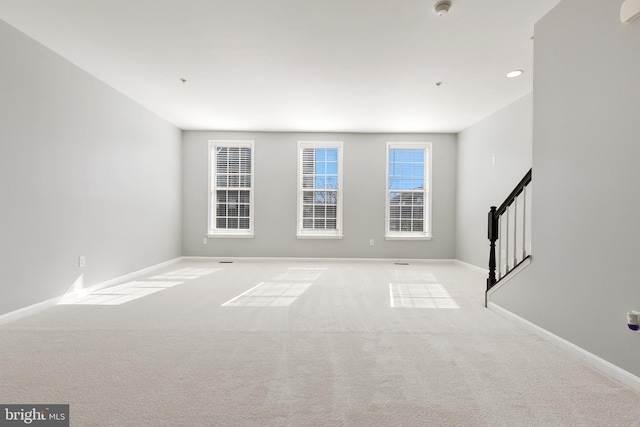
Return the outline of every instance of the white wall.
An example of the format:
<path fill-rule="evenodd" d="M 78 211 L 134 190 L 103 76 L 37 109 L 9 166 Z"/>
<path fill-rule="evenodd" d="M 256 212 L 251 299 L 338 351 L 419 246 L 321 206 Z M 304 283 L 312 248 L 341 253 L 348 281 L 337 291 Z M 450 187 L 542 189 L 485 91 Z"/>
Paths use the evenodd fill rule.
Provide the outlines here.
<path fill-rule="evenodd" d="M 63 295 L 82 274 L 85 285 L 95 284 L 179 256 L 181 251 L 180 226 L 180 131 L 0 20 L 0 314 Z M 86 256 L 86 268 L 78 269 L 78 255 Z"/>
<path fill-rule="evenodd" d="M 488 269 L 489 249 L 489 242 L 487 238 L 487 215 L 491 206 L 498 206 L 502 203 L 531 167 L 532 154 L 533 97 L 530 93 L 483 120 L 458 134 L 458 139 L 456 249 L 456 258 L 467 263 Z M 495 165 L 491 162 L 495 156 Z"/>
<path fill-rule="evenodd" d="M 185 131 L 183 135 L 183 254 L 189 256 L 319 257 L 374 258 L 450 259 L 454 257 L 455 224 L 456 138 L 451 134 L 343 134 Z M 429 241 L 385 241 L 385 185 L 386 141 L 433 141 L 433 239 Z M 202 241 L 207 232 L 208 158 L 208 139 L 255 140 L 255 239 L 228 239 L 213 238 L 204 246 Z M 298 140 L 344 141 L 344 161 L 344 238 L 340 240 L 296 239 L 296 210 L 297 144 Z M 374 239 L 375 245 L 369 246 L 369 239 Z"/>
<path fill-rule="evenodd" d="M 619 20 L 620 1 L 598 0 L 564 0 L 537 24 L 535 30 L 535 45 L 533 179 L 535 198 L 533 206 L 533 229 L 534 251 L 532 264 L 493 295 L 492 300 L 499 305 L 635 375 L 640 377 L 640 334 L 630 332 L 626 326 L 626 311 L 640 309 L 640 271 L 637 267 L 640 237 L 640 167 L 640 129 L 638 125 L 640 98 L 640 20 L 624 25 Z"/>

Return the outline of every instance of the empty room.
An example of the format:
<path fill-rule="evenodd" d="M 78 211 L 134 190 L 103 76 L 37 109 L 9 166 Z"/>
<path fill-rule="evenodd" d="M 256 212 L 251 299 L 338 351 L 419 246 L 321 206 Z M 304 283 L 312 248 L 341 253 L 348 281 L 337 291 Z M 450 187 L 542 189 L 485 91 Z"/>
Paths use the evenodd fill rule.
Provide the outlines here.
<path fill-rule="evenodd" d="M 183 0 L 0 0 L 0 426 L 640 426 L 640 271 L 636 266 L 640 236 L 640 129 L 640 0 Z"/>

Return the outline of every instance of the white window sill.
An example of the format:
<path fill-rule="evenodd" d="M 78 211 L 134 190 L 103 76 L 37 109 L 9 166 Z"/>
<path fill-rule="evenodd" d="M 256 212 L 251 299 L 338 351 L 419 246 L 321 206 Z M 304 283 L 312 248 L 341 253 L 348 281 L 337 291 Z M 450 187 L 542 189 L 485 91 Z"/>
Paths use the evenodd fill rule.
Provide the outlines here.
<path fill-rule="evenodd" d="M 396 234 L 392 235 L 389 235 L 385 236 L 385 240 L 431 240 L 433 236 L 422 235 L 400 234 Z"/>
<path fill-rule="evenodd" d="M 332 234 L 333 235 L 321 234 L 298 234 L 297 237 L 299 239 L 342 239 L 343 237 L 342 235 L 338 235 Z"/>
<path fill-rule="evenodd" d="M 210 233 L 205 237 L 210 238 L 254 238 L 254 234 L 253 233 L 249 234 L 243 234 L 223 233 L 218 233 L 214 234 Z"/>

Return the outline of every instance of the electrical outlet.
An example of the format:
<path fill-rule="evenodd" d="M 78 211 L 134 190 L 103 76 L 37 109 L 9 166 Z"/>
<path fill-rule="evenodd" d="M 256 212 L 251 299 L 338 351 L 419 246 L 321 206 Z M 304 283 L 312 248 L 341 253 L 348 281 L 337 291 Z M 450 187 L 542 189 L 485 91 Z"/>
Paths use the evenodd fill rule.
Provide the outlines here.
<path fill-rule="evenodd" d="M 370 239 L 369 244 L 371 245 L 369 246 L 374 246 L 375 242 L 374 243 L 374 239 Z"/>
<path fill-rule="evenodd" d="M 86 264 L 86 257 L 84 256 L 79 256 L 78 259 L 78 265 L 80 268 L 84 268 Z"/>
<path fill-rule="evenodd" d="M 204 237 L 202 243 L 204 244 L 202 245 L 207 245 L 208 243 L 208 238 L 206 237 Z"/>
<path fill-rule="evenodd" d="M 495 165 L 496 163 L 496 157 L 494 156 L 492 156 L 491 161 L 492 165 Z"/>

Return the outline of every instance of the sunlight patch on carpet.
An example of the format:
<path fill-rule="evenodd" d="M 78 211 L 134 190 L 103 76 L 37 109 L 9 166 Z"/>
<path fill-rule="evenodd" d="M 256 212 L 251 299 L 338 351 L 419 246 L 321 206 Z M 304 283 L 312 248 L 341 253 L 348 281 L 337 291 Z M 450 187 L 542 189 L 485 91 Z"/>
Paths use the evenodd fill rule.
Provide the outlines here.
<path fill-rule="evenodd" d="M 90 291 L 82 287 L 82 280 L 79 279 L 80 285 L 73 284 L 72 292 L 68 292 L 57 305 L 118 305 L 129 302 L 171 287 L 184 283 L 184 280 L 193 280 L 217 271 L 220 269 L 198 268 L 183 268 L 151 277 L 146 280 L 134 281 L 94 291 Z"/>
<path fill-rule="evenodd" d="M 328 268 L 320 267 L 289 267 L 286 272 L 279 273 L 272 277 L 269 282 L 262 282 L 230 300 L 221 305 L 223 306 L 262 306 L 279 307 L 292 305 Z"/>
<path fill-rule="evenodd" d="M 271 280 L 278 281 L 314 281 L 318 279 L 323 273 L 326 268 L 289 268 L 287 272 L 276 274 Z"/>
<path fill-rule="evenodd" d="M 286 306 L 290 305 L 312 285 L 312 283 L 270 282 L 263 282 L 234 298 L 221 305 L 224 306 Z"/>
<path fill-rule="evenodd" d="M 183 282 L 155 282 L 133 281 L 127 283 L 91 292 L 91 293 L 61 302 L 60 305 L 119 305 L 149 295 L 167 288 L 175 286 Z"/>
<path fill-rule="evenodd" d="M 389 283 L 390 301 L 390 306 L 394 308 L 428 308 L 451 309 L 457 309 L 460 307 L 441 284 L 417 284 Z"/>
<path fill-rule="evenodd" d="M 200 268 L 183 268 L 180 269 L 154 276 L 149 279 L 157 280 L 162 279 L 166 279 L 189 280 L 196 279 L 203 276 L 210 274 L 219 270 L 220 269 Z"/>

